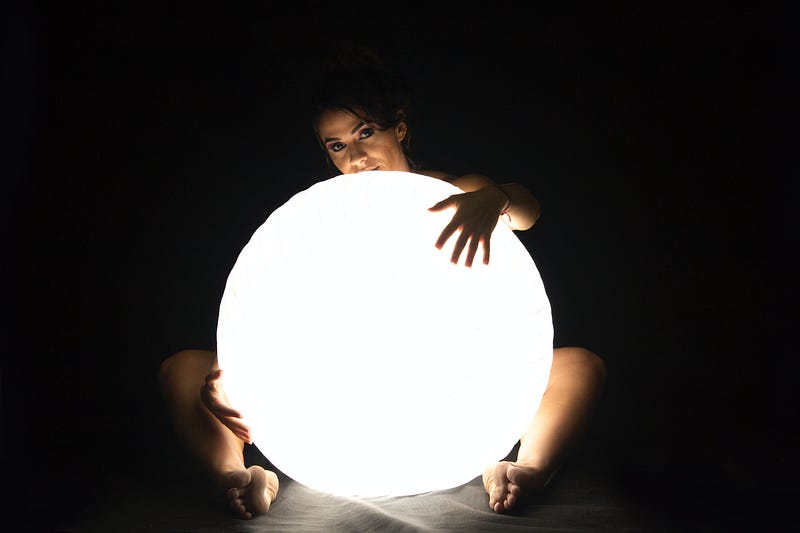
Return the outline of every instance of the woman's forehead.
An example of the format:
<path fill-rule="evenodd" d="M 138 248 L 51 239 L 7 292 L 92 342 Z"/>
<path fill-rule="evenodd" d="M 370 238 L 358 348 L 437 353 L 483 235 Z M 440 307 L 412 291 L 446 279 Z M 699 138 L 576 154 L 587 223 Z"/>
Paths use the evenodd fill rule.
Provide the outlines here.
<path fill-rule="evenodd" d="M 331 109 L 323 112 L 320 116 L 318 126 L 319 132 L 321 137 L 341 137 L 352 132 L 353 128 L 366 121 L 365 120 L 351 112 L 341 109 Z"/>

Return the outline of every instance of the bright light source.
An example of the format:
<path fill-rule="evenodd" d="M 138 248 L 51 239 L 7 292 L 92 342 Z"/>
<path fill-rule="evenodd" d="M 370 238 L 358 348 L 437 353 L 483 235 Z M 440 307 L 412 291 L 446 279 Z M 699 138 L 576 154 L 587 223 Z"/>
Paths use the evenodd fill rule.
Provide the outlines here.
<path fill-rule="evenodd" d="M 257 447 L 282 473 L 311 488 L 339 495 L 371 497 L 414 494 L 460 486 L 480 475 L 484 467 L 503 458 L 521 437 L 541 402 L 552 362 L 553 332 L 550 305 L 539 273 L 528 251 L 510 228 L 500 221 L 492 236 L 490 265 L 482 265 L 480 249 L 471 269 L 449 262 L 455 234 L 443 251 L 433 245 L 454 211 L 428 212 L 436 202 L 461 191 L 451 184 L 412 172 L 372 171 L 326 179 L 299 193 L 273 212 L 246 243 L 229 275 L 220 306 L 217 334 L 219 367 L 225 371 L 223 385 L 233 406 L 243 411 Z"/>

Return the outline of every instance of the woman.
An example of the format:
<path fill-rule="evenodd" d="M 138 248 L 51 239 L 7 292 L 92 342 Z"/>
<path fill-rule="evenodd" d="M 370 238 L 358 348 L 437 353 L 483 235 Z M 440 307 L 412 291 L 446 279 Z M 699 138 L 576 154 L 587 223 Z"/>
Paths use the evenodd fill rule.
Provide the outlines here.
<path fill-rule="evenodd" d="M 369 54 L 348 52 L 346 65 L 338 64 L 322 80 L 315 95 L 312 124 L 317 137 L 336 173 L 346 174 L 372 170 L 388 170 L 414 172 L 449 182 L 464 191 L 430 206 L 432 211 L 454 208 L 454 216 L 433 245 L 441 249 L 450 238 L 456 239 L 451 259 L 456 264 L 464 254 L 464 267 L 471 267 L 479 251 L 484 264 L 490 261 L 490 236 L 500 218 L 514 230 L 529 230 L 540 216 L 540 204 L 525 187 L 514 183 L 497 184 L 486 176 L 475 174 L 456 176 L 444 172 L 418 169 L 409 156 L 410 130 L 408 124 L 410 104 L 407 90 L 400 79 L 384 71 L 375 57 Z M 225 492 L 229 505 L 239 517 L 246 519 L 267 512 L 279 489 L 278 476 L 257 465 L 246 467 L 243 456 L 243 444 L 251 442 L 249 428 L 242 422 L 242 414 L 230 406 L 221 384 L 222 371 L 217 365 L 216 352 L 186 349 L 173 355 L 162 363 L 159 376 L 162 390 L 176 431 L 221 492 Z M 499 461 L 486 467 L 482 475 L 490 508 L 499 513 L 506 512 L 518 505 L 522 497 L 542 489 L 556 472 L 586 426 L 605 381 L 605 365 L 597 355 L 578 346 L 554 349 L 550 378 L 539 409 L 521 439 L 515 462 Z M 487 389 L 498 392 L 498 408 L 502 408 L 502 383 Z"/>

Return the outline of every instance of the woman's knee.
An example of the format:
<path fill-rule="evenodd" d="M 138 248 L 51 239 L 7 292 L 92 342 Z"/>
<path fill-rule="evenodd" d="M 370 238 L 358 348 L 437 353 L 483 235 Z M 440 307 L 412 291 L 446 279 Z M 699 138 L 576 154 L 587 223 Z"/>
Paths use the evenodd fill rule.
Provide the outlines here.
<path fill-rule="evenodd" d="M 579 370 L 593 375 L 603 383 L 606 379 L 607 370 L 605 361 L 597 354 L 585 348 L 579 347 L 567 347 L 565 348 L 560 348 L 554 351 L 554 356 L 558 358 L 561 364 L 570 366 L 574 370 Z"/>
<path fill-rule="evenodd" d="M 159 382 L 163 384 L 179 379 L 185 378 L 186 376 L 201 373 L 205 376 L 212 369 L 215 359 L 215 353 L 209 351 L 188 349 L 179 351 L 168 357 L 160 364 L 158 375 Z"/>

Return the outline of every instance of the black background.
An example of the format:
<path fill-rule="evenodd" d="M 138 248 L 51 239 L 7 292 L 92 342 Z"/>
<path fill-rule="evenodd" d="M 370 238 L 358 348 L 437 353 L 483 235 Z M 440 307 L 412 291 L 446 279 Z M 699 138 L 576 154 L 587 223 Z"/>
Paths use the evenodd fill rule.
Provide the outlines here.
<path fill-rule="evenodd" d="M 478 172 L 527 185 L 542 202 L 544 215 L 534 229 L 519 234 L 537 262 L 552 301 L 557 343 L 588 346 L 606 359 L 610 381 L 586 447 L 630 496 L 675 512 L 713 503 L 739 509 L 782 500 L 794 479 L 796 442 L 787 435 L 798 418 L 794 390 L 798 366 L 791 338 L 795 262 L 788 255 L 798 239 L 790 211 L 797 201 L 797 160 L 789 136 L 797 18 L 781 5 L 736 11 L 725 5 L 605 8 L 581 6 L 515 8 L 499 3 L 474 7 L 380 7 L 368 3 L 219 6 L 102 2 L 35 4 L 16 2 L 5 7 L 3 213 L 7 352 L 3 356 L 3 457 L 11 484 L 36 513 L 43 487 L 58 487 L 57 512 L 90 512 L 95 501 L 114 497 L 104 487 L 115 479 L 154 476 L 179 455 L 166 430 L 155 378 L 160 361 L 180 348 L 213 348 L 217 309 L 227 275 L 244 243 L 273 209 L 330 172 L 311 132 L 307 104 L 309 86 L 325 53 L 344 36 L 372 45 L 418 92 L 412 119 L 414 157 L 426 167 L 455 173 Z"/>

